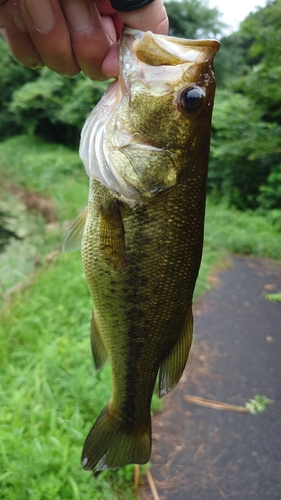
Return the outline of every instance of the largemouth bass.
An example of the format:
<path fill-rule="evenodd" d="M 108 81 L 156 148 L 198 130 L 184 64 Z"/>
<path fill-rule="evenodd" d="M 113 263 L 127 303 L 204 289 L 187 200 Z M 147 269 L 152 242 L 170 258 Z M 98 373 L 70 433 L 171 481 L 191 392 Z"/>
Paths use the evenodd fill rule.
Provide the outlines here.
<path fill-rule="evenodd" d="M 72 224 L 64 244 L 65 251 L 77 246 L 82 233 L 82 259 L 94 309 L 91 328 L 91 344 L 96 369 L 100 369 L 108 357 L 111 365 L 113 386 L 111 399 L 102 411 L 86 439 L 82 454 L 82 467 L 97 472 L 106 468 L 117 468 L 129 463 L 147 463 L 151 452 L 151 400 L 158 373 L 160 397 L 171 390 L 179 381 L 187 360 L 191 344 L 193 324 L 192 311 L 192 298 L 202 254 L 206 183 L 212 110 L 215 90 L 213 59 L 220 45 L 216 40 L 185 40 L 126 29 L 121 39 L 120 60 L 121 70 L 119 79 L 111 85 L 86 122 L 82 133 L 80 154 L 90 179 L 88 209 Z"/>

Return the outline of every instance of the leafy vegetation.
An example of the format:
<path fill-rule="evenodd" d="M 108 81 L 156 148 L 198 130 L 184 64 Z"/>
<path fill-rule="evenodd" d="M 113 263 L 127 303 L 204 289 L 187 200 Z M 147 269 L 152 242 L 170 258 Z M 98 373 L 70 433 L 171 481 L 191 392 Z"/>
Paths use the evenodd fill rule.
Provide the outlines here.
<path fill-rule="evenodd" d="M 8 240 L 10 244 L 8 251 L 0 254 L 0 294 L 16 286 L 18 282 L 24 282 L 28 280 L 29 274 L 35 271 L 45 260 L 45 255 L 61 247 L 62 230 L 66 230 L 64 225 L 65 221 L 73 219 L 87 203 L 88 191 L 88 181 L 84 173 L 84 169 L 77 152 L 69 149 L 64 146 L 47 143 L 36 137 L 23 135 L 10 138 L 0 144 L 0 173 L 1 177 L 0 198 L 0 243 L 1 237 L 4 245 Z M 29 207 L 34 197 L 40 201 L 44 196 L 45 205 L 31 205 L 32 210 L 36 213 L 30 213 L 23 202 L 14 193 L 15 184 L 22 190 Z M 45 225 L 45 217 L 50 224 Z M 50 213 L 51 220 L 47 219 Z"/>
<path fill-rule="evenodd" d="M 237 93 L 229 93 L 227 89 L 217 90 L 217 97 L 213 115 L 213 133 L 209 174 L 209 191 L 221 200 L 222 196 L 229 206 L 233 206 L 241 210 L 261 208 L 276 208 L 281 206 L 281 197 L 280 188 L 273 184 L 280 174 L 281 157 L 280 126 L 276 123 L 268 122 L 262 119 L 262 113 L 245 94 Z"/>
<path fill-rule="evenodd" d="M 273 302 L 281 302 L 281 292 L 279 292 L 277 293 L 265 294 L 265 298 L 270 301 Z"/>
<path fill-rule="evenodd" d="M 82 125 L 94 106 L 100 99 L 106 88 L 106 83 L 89 81 L 82 73 L 74 77 L 65 77 L 56 74 L 46 68 L 36 72 L 25 68 L 13 59 L 4 41 L 0 37 L 0 51 L 1 55 L 0 64 L 1 69 L 0 76 L 1 101 L 0 106 L 0 137 L 4 138 L 15 133 L 31 134 L 35 133 L 50 141 L 66 144 L 77 148 Z"/>
<path fill-rule="evenodd" d="M 174 0 L 165 1 L 165 5 L 169 19 L 169 35 L 192 39 L 201 38 L 214 38 L 218 37 L 224 27 L 224 25 L 220 19 L 221 15 L 217 8 L 210 8 L 205 0 L 183 0 L 180 2 Z"/>
<path fill-rule="evenodd" d="M 88 191 L 88 180 L 84 173 L 84 167 L 78 155 L 78 151 L 73 151 L 63 145 L 59 145 L 46 142 L 36 136 L 28 135 L 23 135 L 10 138 L 0 144 L 0 172 L 2 179 L 23 186 L 28 190 L 35 191 L 43 195 L 52 196 L 55 202 L 55 206 L 60 221 L 75 217 L 81 208 L 81 203 L 86 204 Z"/>
<path fill-rule="evenodd" d="M 268 1 L 266 6 L 249 15 L 243 22 L 239 31 L 222 40 L 222 47 L 216 59 L 220 75 L 224 74 L 223 81 L 219 80 L 219 89 L 214 110 L 213 125 L 213 139 L 211 153 L 209 189 L 220 199 L 224 197 L 228 204 L 242 210 L 250 208 L 264 210 L 281 208 L 280 178 L 281 162 L 280 74 L 281 60 L 279 45 L 279 39 L 281 35 L 281 0 Z"/>
<path fill-rule="evenodd" d="M 254 398 L 245 403 L 245 406 L 251 414 L 255 415 L 264 411 L 268 405 L 273 403 L 273 401 L 262 395 L 256 395 Z"/>

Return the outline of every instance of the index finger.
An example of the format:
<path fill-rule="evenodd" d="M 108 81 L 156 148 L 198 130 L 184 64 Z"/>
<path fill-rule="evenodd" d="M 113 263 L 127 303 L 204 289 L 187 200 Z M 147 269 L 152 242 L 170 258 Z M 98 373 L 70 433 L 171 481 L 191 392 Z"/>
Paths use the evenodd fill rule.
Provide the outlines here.
<path fill-rule="evenodd" d="M 71 75 L 77 74 L 80 70 L 79 66 L 75 60 L 72 52 L 69 31 L 60 4 L 57 0 L 41 0 L 39 3 L 38 0 L 19 0 L 20 12 L 25 26 L 33 43 L 41 57 L 45 65 L 54 71 L 60 74 Z"/>

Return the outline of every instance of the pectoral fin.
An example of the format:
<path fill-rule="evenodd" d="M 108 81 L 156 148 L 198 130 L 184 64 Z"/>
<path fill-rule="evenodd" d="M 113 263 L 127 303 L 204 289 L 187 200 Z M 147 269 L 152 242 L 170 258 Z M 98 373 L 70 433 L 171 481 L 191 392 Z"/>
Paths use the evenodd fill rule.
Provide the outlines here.
<path fill-rule="evenodd" d="M 91 330 L 91 343 L 92 353 L 96 370 L 98 370 L 103 366 L 107 359 L 108 355 L 107 350 L 104 344 L 102 337 L 100 333 L 99 327 L 95 317 L 94 313 L 94 311 L 92 315 Z"/>
<path fill-rule="evenodd" d="M 66 252 L 74 250 L 81 250 L 81 244 L 85 225 L 88 211 L 88 207 L 85 207 L 83 211 L 78 215 L 71 225 L 65 237 L 63 242 L 62 247 L 63 252 Z"/>
<path fill-rule="evenodd" d="M 107 208 L 101 207 L 100 228 L 100 251 L 105 261 L 110 267 L 116 271 L 122 271 L 126 266 L 125 238 L 122 218 L 117 203 L 112 203 Z"/>
<path fill-rule="evenodd" d="M 192 341 L 193 325 L 193 320 L 192 309 L 190 306 L 185 323 L 180 336 L 177 342 L 169 354 L 160 365 L 159 378 L 159 396 L 162 397 L 170 391 L 177 385 L 186 364 Z"/>

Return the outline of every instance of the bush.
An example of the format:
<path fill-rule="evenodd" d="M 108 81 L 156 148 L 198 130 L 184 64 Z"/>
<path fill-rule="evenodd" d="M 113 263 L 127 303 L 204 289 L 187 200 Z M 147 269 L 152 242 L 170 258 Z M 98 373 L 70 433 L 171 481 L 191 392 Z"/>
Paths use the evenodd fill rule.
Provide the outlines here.
<path fill-rule="evenodd" d="M 31 134 L 35 133 L 40 134 L 46 139 L 55 142 L 63 143 L 72 146 L 78 146 L 81 130 L 85 120 L 95 105 L 100 99 L 106 88 L 107 84 L 103 82 L 94 82 L 89 80 L 82 73 L 72 78 L 67 78 L 56 74 L 46 68 L 43 68 L 38 79 L 35 81 L 28 82 L 16 90 L 13 94 L 9 109 L 13 116 L 18 128 L 23 132 Z"/>

